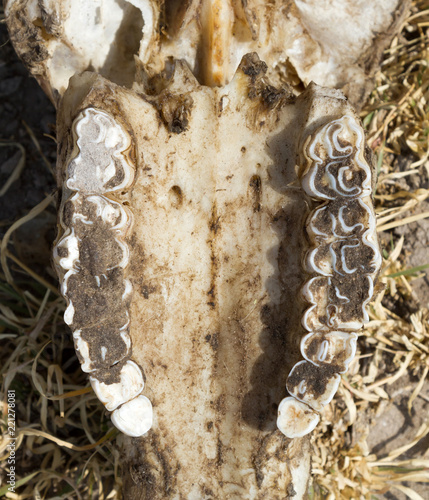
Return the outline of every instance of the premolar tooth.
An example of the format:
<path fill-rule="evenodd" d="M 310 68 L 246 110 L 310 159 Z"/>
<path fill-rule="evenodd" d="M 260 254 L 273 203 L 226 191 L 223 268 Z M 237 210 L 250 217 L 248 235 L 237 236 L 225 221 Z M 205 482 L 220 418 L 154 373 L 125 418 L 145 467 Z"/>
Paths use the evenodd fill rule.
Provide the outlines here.
<path fill-rule="evenodd" d="M 151 429 L 153 421 L 153 412 L 151 403 L 147 397 L 141 395 L 124 404 L 113 412 L 111 416 L 112 421 L 116 428 L 125 434 L 132 437 L 140 437 Z"/>
<path fill-rule="evenodd" d="M 287 379 L 286 386 L 289 393 L 297 399 L 308 405 L 317 411 L 321 411 L 332 399 L 337 391 L 341 379 L 340 375 L 329 367 L 319 367 L 307 361 L 301 361 L 293 367 Z"/>
<path fill-rule="evenodd" d="M 338 373 L 345 373 L 348 369 L 350 363 L 353 359 L 356 353 L 357 334 L 338 331 L 332 331 L 330 332 L 319 332 L 307 334 L 301 341 L 301 352 L 305 359 L 317 366 L 322 366 L 326 364 L 337 367 Z"/>
<path fill-rule="evenodd" d="M 277 427 L 287 438 L 299 438 L 313 431 L 320 419 L 319 414 L 307 405 L 299 401 L 293 397 L 287 397 L 282 400 L 279 405 L 278 410 Z"/>
<path fill-rule="evenodd" d="M 90 377 L 90 382 L 93 389 L 99 399 L 105 406 L 107 410 L 112 411 L 122 404 L 126 403 L 140 394 L 144 387 L 143 377 L 140 369 L 136 363 L 129 360 L 120 368 L 119 377 L 119 381 L 112 383 L 103 382 L 103 377 L 97 372 Z M 116 367 L 112 367 L 107 370 L 107 374 L 110 378 Z"/>

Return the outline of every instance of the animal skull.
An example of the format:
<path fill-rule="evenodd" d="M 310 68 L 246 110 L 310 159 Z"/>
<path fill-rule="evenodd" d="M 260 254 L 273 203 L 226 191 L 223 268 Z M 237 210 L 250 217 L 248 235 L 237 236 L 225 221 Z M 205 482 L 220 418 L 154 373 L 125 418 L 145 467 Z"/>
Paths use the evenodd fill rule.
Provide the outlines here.
<path fill-rule="evenodd" d="M 398 0 L 352 3 L 277 0 L 273 5 L 258 1 L 200 1 L 160 3 L 148 0 L 38 1 L 8 0 L 5 10 L 14 47 L 58 108 L 59 232 L 53 255 L 66 305 L 65 320 L 72 330 L 77 354 L 94 390 L 119 430 L 130 437 L 124 450 L 124 486 L 128 498 L 305 498 L 309 474 L 309 433 L 316 427 L 323 407 L 331 401 L 356 351 L 356 333 L 368 319 L 366 308 L 371 299 L 381 263 L 372 204 L 374 167 L 359 119 L 342 92 L 308 83 L 342 87 L 357 104 L 366 96 L 370 74 L 361 63 L 372 44 L 386 42 L 373 32 L 394 29 L 404 11 Z M 298 96 L 296 80 L 309 86 Z M 341 23 L 324 22 L 327 18 L 341 19 Z M 285 398 L 284 379 L 290 396 Z M 341 33 L 343 45 L 335 43 Z"/>

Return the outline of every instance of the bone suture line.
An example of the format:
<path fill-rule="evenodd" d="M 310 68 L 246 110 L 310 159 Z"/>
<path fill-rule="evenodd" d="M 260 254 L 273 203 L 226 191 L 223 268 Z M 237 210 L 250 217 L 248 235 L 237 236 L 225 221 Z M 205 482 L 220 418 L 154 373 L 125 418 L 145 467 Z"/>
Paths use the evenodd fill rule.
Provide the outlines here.
<path fill-rule="evenodd" d="M 65 321 L 72 329 L 75 346 L 83 371 L 90 374 L 90 381 L 94 391 L 111 415 L 114 425 L 125 434 L 136 437 L 145 434 L 152 426 L 152 406 L 148 398 L 141 394 L 144 388 L 142 369 L 131 358 L 131 338 L 129 333 L 130 320 L 128 310 L 132 287 L 124 272 L 129 262 L 129 250 L 124 238 L 132 222 L 132 216 L 129 210 L 119 202 L 111 199 L 115 192 L 129 188 L 134 178 L 134 167 L 127 155 L 132 142 L 121 125 L 105 112 L 94 108 L 87 108 L 77 116 L 73 125 L 73 135 L 75 150 L 67 166 L 67 173 L 64 185 L 65 200 L 62 206 L 60 221 L 62 233 L 55 246 L 54 259 L 62 283 L 61 290 L 67 302 L 67 307 L 64 317 Z"/>
<path fill-rule="evenodd" d="M 302 188 L 313 201 L 322 203 L 309 213 L 307 221 L 307 232 L 311 247 L 304 259 L 304 270 L 312 275 L 303 288 L 302 295 L 310 305 L 302 317 L 302 325 L 308 332 L 301 341 L 301 354 L 305 359 L 295 364 L 288 377 L 286 387 L 291 396 L 283 399 L 279 405 L 277 423 L 279 430 L 289 438 L 301 437 L 312 431 L 319 421 L 319 412 L 333 399 L 340 382 L 340 374 L 345 373 L 356 352 L 357 332 L 368 319 L 366 307 L 373 295 L 374 283 L 381 265 L 381 256 L 378 245 L 375 227 L 376 223 L 372 203 L 372 169 L 365 159 L 365 147 L 364 132 L 354 117 L 347 114 L 340 118 L 329 122 L 307 138 L 302 147 L 299 176 Z"/>

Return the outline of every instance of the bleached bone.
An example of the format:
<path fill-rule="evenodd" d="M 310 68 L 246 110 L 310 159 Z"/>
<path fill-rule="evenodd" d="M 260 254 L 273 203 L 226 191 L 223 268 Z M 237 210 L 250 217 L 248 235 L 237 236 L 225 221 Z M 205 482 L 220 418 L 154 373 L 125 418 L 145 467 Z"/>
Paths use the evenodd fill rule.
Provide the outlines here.
<path fill-rule="evenodd" d="M 157 87 L 161 72 L 172 72 L 172 61 L 185 60 L 201 84 L 220 87 L 231 81 L 243 56 L 254 51 L 267 63 L 269 77 L 274 85 L 292 84 L 296 86 L 301 82 L 306 86 L 312 81 L 324 86 L 341 88 L 355 106 L 362 106 L 372 87 L 371 79 L 379 64 L 383 52 L 404 20 L 410 0 L 276 0 L 269 2 L 262 0 L 191 0 L 187 2 L 180 0 L 67 0 L 6 0 L 5 7 L 11 38 L 18 52 L 54 102 L 58 102 L 72 76 L 90 68 L 113 82 L 130 87 L 134 84 L 136 71 L 152 87 Z"/>
<path fill-rule="evenodd" d="M 73 274 L 67 278 L 66 297 L 76 307 L 71 329 L 80 331 L 80 349 L 86 347 L 85 369 L 90 371 L 93 386 L 111 410 L 119 401 L 111 416 L 113 423 L 130 437 L 154 427 L 137 445 L 129 444 L 125 471 L 142 463 L 151 470 L 159 469 L 157 450 L 162 450 L 172 467 L 187 463 L 176 476 L 173 490 L 191 498 L 202 498 L 207 487 L 218 497 L 255 498 L 261 494 L 280 498 L 291 481 L 299 499 L 305 497 L 309 458 L 305 434 L 316 426 L 319 416 L 308 404 L 284 402 L 278 420 L 281 431 L 286 431 L 290 414 L 299 416 L 288 426 L 297 442 L 287 442 L 275 428 L 276 416 L 275 403 L 282 399 L 281 375 L 287 376 L 289 346 L 296 342 L 296 337 L 284 331 L 300 333 L 300 317 L 285 306 L 295 300 L 305 275 L 297 271 L 303 248 L 303 228 L 309 214 L 302 194 L 287 187 L 296 177 L 293 160 L 301 153 L 301 138 L 313 129 L 312 110 L 328 107 L 337 117 L 353 111 L 340 93 L 313 86 L 298 100 L 289 93 L 273 89 L 264 78 L 265 66 L 253 55 L 246 57 L 232 82 L 222 90 L 198 85 L 184 64 L 177 64 L 174 75 L 161 96 L 146 97 L 120 87 L 90 73 L 72 79 L 59 111 L 60 171 L 64 188 L 60 221 L 65 235 L 72 226 L 78 239 L 90 234 L 94 245 L 82 263 L 82 243 L 78 241 L 78 255 Z M 79 139 L 77 121 L 100 115 L 103 122 L 126 131 L 133 141 L 115 140 L 108 157 L 118 157 L 115 173 L 127 167 L 136 171 L 134 183 L 119 192 L 109 183 L 113 173 L 110 159 L 94 160 L 89 169 L 75 159 L 84 156 L 85 145 L 102 136 L 96 126 L 85 142 Z M 85 326 L 72 292 L 74 280 L 80 279 L 88 265 L 95 279 L 88 289 L 101 297 L 113 283 L 118 305 L 130 281 L 134 292 L 125 302 L 131 319 L 114 307 L 100 308 L 101 322 Z M 102 328 L 119 341 L 119 329 L 129 330 L 131 346 L 104 351 L 107 361 L 120 368 L 129 358 L 146 371 L 144 392 L 125 403 L 119 375 L 109 382 L 102 360 Z M 88 182 L 92 192 L 70 190 L 80 186 L 79 176 L 97 169 L 105 180 Z M 163 476 L 156 476 L 154 490 L 161 499 L 164 489 Z M 122 268 L 123 252 L 117 240 L 130 249 L 129 262 Z M 104 251 L 97 264 L 92 256 L 102 244 Z M 117 274 L 104 279 L 100 265 Z M 116 116 L 104 117 L 114 100 Z M 336 388 L 337 377 L 325 396 L 329 398 Z M 84 98 L 76 102 L 77 88 Z M 70 270 L 62 270 L 63 282 Z M 343 364 L 350 362 L 339 352 Z M 209 119 L 215 109 L 216 121 Z M 110 395 L 102 396 L 99 387 Z M 114 182 L 123 182 L 124 174 Z"/>

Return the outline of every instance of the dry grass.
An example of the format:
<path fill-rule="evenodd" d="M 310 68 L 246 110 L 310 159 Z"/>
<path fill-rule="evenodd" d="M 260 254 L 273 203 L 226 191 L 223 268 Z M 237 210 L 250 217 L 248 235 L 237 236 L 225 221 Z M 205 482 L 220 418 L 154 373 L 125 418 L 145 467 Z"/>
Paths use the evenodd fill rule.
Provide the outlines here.
<path fill-rule="evenodd" d="M 8 230 L 1 244 L 0 300 L 1 380 L 0 452 L 2 483 L 0 495 L 13 499 L 120 498 L 119 455 L 114 442 L 117 435 L 75 358 L 62 319 L 64 303 L 51 283 L 23 264 L 11 250 L 10 237 L 17 227 L 51 206 L 53 197 L 48 197 Z M 385 456 L 371 454 L 366 441 L 369 429 L 356 429 L 363 422 L 362 415 L 377 415 L 393 397 L 386 389 L 410 374 L 413 384 L 408 403 L 410 412 L 419 395 L 429 370 L 429 311 L 423 307 L 404 318 L 387 308 L 388 298 L 410 300 L 414 280 L 428 267 L 429 261 L 414 269 L 404 269 L 404 238 L 392 238 L 385 256 L 382 278 L 385 287 L 371 308 L 371 321 L 365 329 L 360 345 L 362 353 L 351 366 L 333 403 L 328 406 L 314 437 L 315 451 L 313 463 L 314 483 L 311 498 L 370 500 L 395 489 L 413 500 L 423 498 L 413 490 L 412 482 L 429 482 L 429 461 L 428 457 L 404 458 L 404 454 L 429 434 L 428 416 L 410 442 Z M 429 26 L 429 0 L 414 1 L 412 13 L 402 33 L 388 50 L 374 91 L 363 115 L 371 145 L 378 158 L 379 180 L 376 199 L 380 235 L 389 235 L 391 230 L 429 216 L 429 212 L 419 211 L 419 206 L 429 197 L 429 190 L 421 187 L 413 191 L 404 182 L 410 175 L 429 176 L 429 43 L 427 31 Z M 8 431 L 7 393 L 15 390 L 16 440 L 11 442 Z M 6 472 L 10 470 L 11 446 L 15 443 L 18 494 L 8 491 Z M 19 143 L 8 143 L 9 147 L 20 148 L 22 155 L 8 183 L 0 190 L 0 196 L 5 195 L 11 183 L 19 177 L 25 161 L 25 151 Z M 395 160 L 406 152 L 411 159 L 404 171 Z M 385 372 L 386 359 L 392 368 Z"/>

